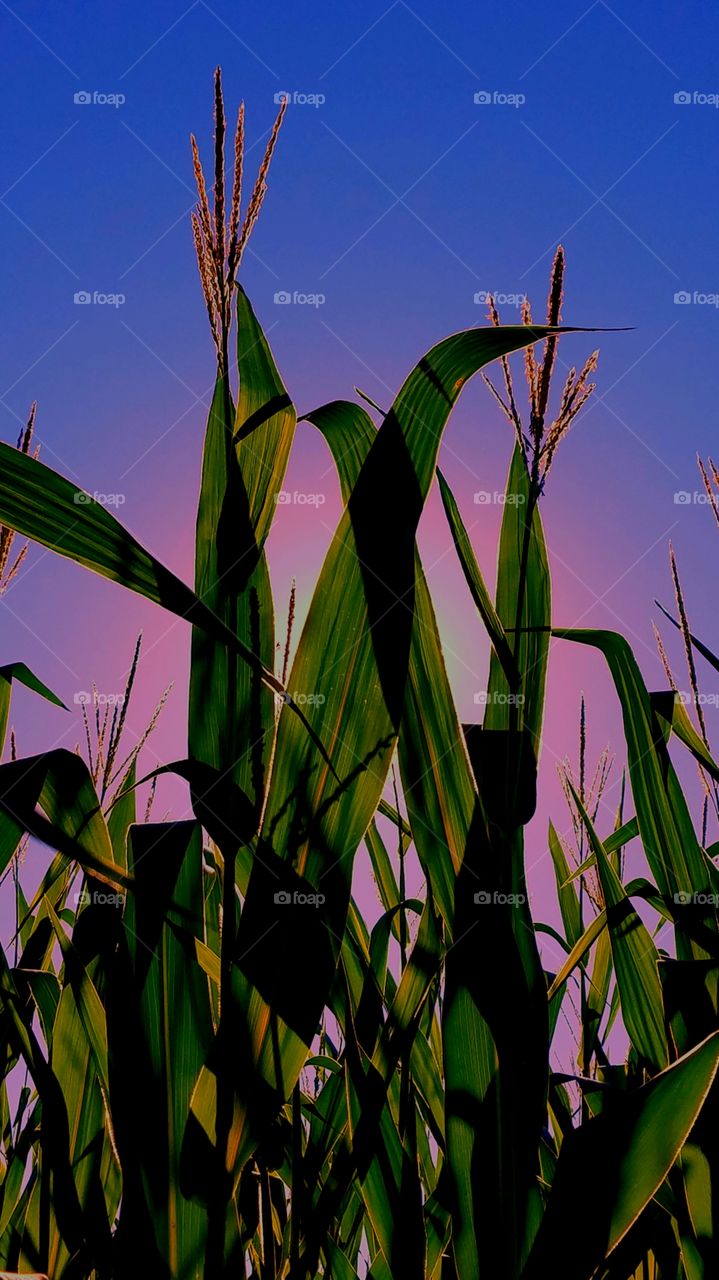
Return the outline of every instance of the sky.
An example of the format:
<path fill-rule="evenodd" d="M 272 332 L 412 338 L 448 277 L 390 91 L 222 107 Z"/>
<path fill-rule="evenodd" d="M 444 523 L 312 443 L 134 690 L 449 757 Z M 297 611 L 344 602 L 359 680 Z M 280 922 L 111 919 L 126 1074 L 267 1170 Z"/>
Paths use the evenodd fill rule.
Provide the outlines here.
<path fill-rule="evenodd" d="M 231 4 L 227 1 L 44 4 L 1 0 L 2 98 L 0 438 L 13 441 L 35 399 L 41 458 L 90 492 L 110 495 L 121 521 L 174 571 L 190 581 L 200 457 L 215 364 L 192 249 L 189 214 L 194 202 L 189 134 L 210 154 L 212 70 L 222 64 L 228 115 L 245 99 L 250 172 L 258 163 L 282 92 L 292 99 L 270 175 L 270 190 L 241 275 L 299 412 L 361 389 L 386 406 L 415 362 L 438 338 L 485 321 L 484 292 L 504 295 L 503 320 L 517 320 L 516 296 L 527 294 L 542 315 L 551 258 L 559 241 L 567 252 L 566 323 L 631 328 L 601 336 L 597 393 L 561 449 L 542 505 L 552 566 L 556 624 L 618 629 L 630 640 L 650 688 L 665 684 L 652 636 L 655 597 L 671 604 L 667 546 L 674 541 L 693 630 L 715 644 L 710 574 L 717 531 L 702 496 L 695 458 L 714 450 L 719 292 L 716 241 L 719 23 L 710 4 L 580 3 L 477 5 L 428 2 Z M 18 690 L 12 715 L 21 754 L 74 744 L 82 737 L 77 693 L 121 691 L 136 634 L 143 629 L 144 651 L 129 732 L 138 735 L 167 684 L 176 684 L 144 759 L 147 769 L 185 753 L 189 630 L 149 604 L 35 547 L 2 602 L 1 662 L 22 659 L 70 705 L 69 716 Z M 545 820 L 569 828 L 555 765 L 576 750 L 580 693 L 587 698 L 590 762 L 608 742 L 618 756 L 599 826 L 608 831 L 619 792 L 622 735 L 616 700 L 600 655 L 557 640 L 552 649 L 539 816 L 528 833 L 528 864 L 543 914 L 552 914 Z M 322 499 L 281 507 L 268 546 L 280 631 L 292 580 L 297 579 L 300 622 L 341 509 L 333 468 L 322 441 L 306 423 L 298 431 L 285 489 Z M 511 432 L 478 379 L 465 391 L 445 436 L 440 457 L 488 579 L 493 582 L 501 505 L 473 498 L 501 491 L 511 451 Z M 484 688 L 489 651 L 454 558 L 437 492 L 431 494 L 419 537 L 461 719 L 478 718 L 474 696 Z M 578 334 L 561 343 L 560 368 L 584 361 L 595 342 Z M 183 793 L 167 782 L 159 799 L 184 817 Z M 667 634 L 669 656 L 681 672 L 681 647 Z M 713 697 L 711 672 L 703 671 L 703 690 Z"/>

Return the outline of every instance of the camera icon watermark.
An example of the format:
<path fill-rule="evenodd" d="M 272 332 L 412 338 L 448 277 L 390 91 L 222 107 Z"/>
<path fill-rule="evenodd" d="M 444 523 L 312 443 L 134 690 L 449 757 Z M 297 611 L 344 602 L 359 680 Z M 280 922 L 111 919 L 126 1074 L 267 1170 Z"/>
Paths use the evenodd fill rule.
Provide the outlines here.
<path fill-rule="evenodd" d="M 93 105 L 110 106 L 116 109 L 125 104 L 126 100 L 125 94 L 121 93 L 109 93 L 95 90 L 91 91 L 87 90 L 83 90 L 74 92 L 73 99 L 75 105 Z"/>
<path fill-rule="evenodd" d="M 520 893 L 508 893 L 496 890 L 492 891 L 482 890 L 474 893 L 473 898 L 475 904 L 484 906 L 491 905 L 495 905 L 520 906 L 525 904 L 527 900 L 527 895 Z"/>
<path fill-rule="evenodd" d="M 74 894 L 74 901 L 77 907 L 93 905 L 102 905 L 123 906 L 125 899 L 125 895 L 119 892 L 99 891 L 95 890 L 91 891 L 86 888 Z"/>
<path fill-rule="evenodd" d="M 93 689 L 92 692 L 81 690 L 76 692 L 73 696 L 73 700 L 76 705 L 88 705 L 108 707 L 120 706 L 124 704 L 126 694 L 122 693 L 103 692 Z"/>
<path fill-rule="evenodd" d="M 708 892 L 699 892 L 679 891 L 674 893 L 673 898 L 675 904 L 682 906 L 694 905 L 715 907 L 719 905 L 719 894 Z"/>
<path fill-rule="evenodd" d="M 692 705 L 715 707 L 719 704 L 719 694 L 715 693 L 706 693 L 701 691 L 697 691 L 696 696 L 693 692 L 685 691 L 677 691 L 677 697 L 679 702 L 685 706 Z"/>
<path fill-rule="evenodd" d="M 473 700 L 476 705 L 488 706 L 491 705 L 499 705 L 520 706 L 524 704 L 526 700 L 525 695 L 521 694 L 514 694 L 506 692 L 500 692 L 490 693 L 486 691 L 481 691 L 473 694 Z"/>
<path fill-rule="evenodd" d="M 326 700 L 326 695 L 319 693 L 307 693 L 295 691 L 286 691 L 277 693 L 276 697 L 283 703 L 290 703 L 299 706 L 323 706 Z"/>
<path fill-rule="evenodd" d="M 476 505 L 522 505 L 525 501 L 525 494 L 508 493 L 496 491 L 479 491 L 474 493 L 473 500 Z"/>
<path fill-rule="evenodd" d="M 675 505 L 707 505 L 713 501 L 705 491 L 694 490 L 696 491 L 676 491 L 673 496 L 673 501 Z"/>
<path fill-rule="evenodd" d="M 126 495 L 122 493 L 106 493 L 95 491 L 91 494 L 79 490 L 74 493 L 73 500 L 74 504 L 80 506 L 89 505 L 93 503 L 103 506 L 111 507 L 112 506 L 118 507 L 124 505 L 126 499 Z"/>
<path fill-rule="evenodd" d="M 710 106 L 716 109 L 719 107 L 719 93 L 713 92 L 708 93 L 695 90 L 692 91 L 682 90 L 674 93 L 673 98 L 674 104 L 683 106 L 690 105 L 695 105 Z"/>
<path fill-rule="evenodd" d="M 305 292 L 296 290 L 291 292 L 286 290 L 279 290 L 274 293 L 274 303 L 277 305 L 293 305 L 308 306 L 317 308 L 323 305 L 326 301 L 326 297 L 323 293 Z"/>
<path fill-rule="evenodd" d="M 496 306 L 513 306 L 520 309 L 527 300 L 527 294 L 518 292 L 509 292 L 498 290 L 479 290 L 473 294 L 475 305 L 488 305 L 491 301 Z"/>
<path fill-rule="evenodd" d="M 326 101 L 326 96 L 322 93 L 294 90 L 292 91 L 277 91 L 274 95 L 274 104 L 280 105 L 285 101 L 288 105 L 311 106 L 317 108 L 324 105 Z"/>
<path fill-rule="evenodd" d="M 111 306 L 117 308 L 123 305 L 126 301 L 126 296 L 122 293 L 106 293 L 96 290 L 91 292 L 86 290 L 79 290 L 74 293 L 73 300 L 75 305 L 90 305 Z"/>
<path fill-rule="evenodd" d="M 687 291 L 689 290 L 679 290 L 674 293 L 674 304 L 683 306 L 690 305 L 708 306 L 716 308 L 719 308 L 719 292 L 714 291 L 710 292 L 706 292 L 699 290 Z"/>
<path fill-rule="evenodd" d="M 497 90 L 479 90 L 474 93 L 473 100 L 475 105 L 491 105 L 510 106 L 516 108 L 523 106 L 526 102 L 526 96 L 522 93 L 505 92 Z"/>
<path fill-rule="evenodd" d="M 289 491 L 281 490 L 276 493 L 274 498 L 276 505 L 288 505 L 311 506 L 318 507 L 325 504 L 326 496 L 322 493 L 315 493 L 303 491 Z"/>
<path fill-rule="evenodd" d="M 326 896 L 321 893 L 307 893 L 296 890 L 293 891 L 281 890 L 274 893 L 273 900 L 276 905 L 289 905 L 312 906 L 316 908 L 322 905 L 326 902 Z"/>

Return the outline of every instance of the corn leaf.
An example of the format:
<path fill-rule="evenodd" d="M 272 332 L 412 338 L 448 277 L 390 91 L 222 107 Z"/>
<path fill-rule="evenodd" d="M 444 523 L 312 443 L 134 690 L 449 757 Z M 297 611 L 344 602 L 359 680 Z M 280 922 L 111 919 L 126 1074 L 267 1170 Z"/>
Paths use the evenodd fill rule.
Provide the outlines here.
<path fill-rule="evenodd" d="M 699 844 L 693 828 L 686 801 L 668 755 L 664 735 L 653 712 L 650 697 L 629 644 L 618 634 L 605 631 L 559 630 L 554 633 L 562 638 L 596 647 L 604 654 L 621 703 L 628 757 L 629 773 L 639 829 L 645 854 L 660 893 L 671 901 L 681 894 L 713 894 L 719 886 L 719 875 Z M 677 947 L 679 958 L 704 958 L 717 952 L 717 925 L 715 912 L 695 910 L 676 924 Z"/>
<path fill-rule="evenodd" d="M 612 1099 L 612 1105 L 564 1139 L 544 1220 L 521 1280 L 538 1280 L 550 1274 L 554 1280 L 588 1280 L 602 1261 L 619 1244 L 663 1182 L 689 1136 L 715 1076 L 719 1062 L 719 1033 L 714 1034 L 643 1087 Z M 588 1178 L 591 1182 L 591 1196 L 587 1196 Z"/>
<path fill-rule="evenodd" d="M 251 874 L 237 939 L 233 989 L 238 1019 L 237 1033 L 246 1043 L 234 1081 L 238 1104 L 225 1163 L 239 1171 L 271 1115 L 289 1095 L 306 1058 L 336 965 L 337 941 L 344 934 L 353 858 L 379 802 L 402 719 L 414 617 L 416 528 L 435 470 L 440 440 L 451 410 L 466 380 L 489 360 L 546 336 L 546 329 L 510 327 L 467 330 L 437 344 L 412 371 L 383 422 L 363 464 L 322 569 L 292 667 L 290 689 L 306 699 L 306 719 L 332 761 L 334 776 L 309 735 L 297 733 L 285 706 L 280 714 L 275 757 L 259 849 Z M 217 1079 L 207 1070 L 199 1081 L 192 1107 L 200 1128 L 213 1141 L 217 1108 Z M 320 892 L 326 900 L 308 911 L 282 899 L 279 913 L 274 894 Z M 257 1103 L 259 1079 L 264 1082 L 262 1106 Z"/>
<path fill-rule="evenodd" d="M 620 994 L 623 1022 L 637 1053 L 648 1063 L 655 1073 L 668 1066 L 669 1059 L 664 1022 L 664 1009 L 658 967 L 659 956 L 649 933 L 634 909 L 617 873 L 613 868 L 589 817 L 573 786 L 572 795 L 597 860 L 597 868 L 607 911 L 607 920 L 613 960 Z"/>
<path fill-rule="evenodd" d="M 67 710 L 65 704 L 42 682 L 34 674 L 23 662 L 16 662 L 0 667 L 0 753 L 2 752 L 6 739 L 11 699 L 12 685 L 14 681 L 21 683 L 53 704 Z"/>

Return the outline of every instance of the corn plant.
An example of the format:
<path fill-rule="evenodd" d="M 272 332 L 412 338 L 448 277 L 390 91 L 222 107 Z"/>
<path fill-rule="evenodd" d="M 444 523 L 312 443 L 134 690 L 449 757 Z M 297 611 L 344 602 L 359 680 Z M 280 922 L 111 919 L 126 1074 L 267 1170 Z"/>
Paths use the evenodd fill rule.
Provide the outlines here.
<path fill-rule="evenodd" d="M 517 1280 L 712 1276 L 717 950 L 716 867 L 695 830 L 667 750 L 673 733 L 714 781 L 719 776 L 708 746 L 673 692 L 650 695 L 626 640 L 612 632 L 566 631 L 555 626 L 541 508 L 557 449 L 590 392 L 596 353 L 570 374 L 552 414 L 565 265 L 561 250 L 552 269 L 546 324 L 502 325 L 492 304 L 489 324 L 442 339 L 412 369 L 386 414 L 337 400 L 306 415 L 333 455 L 344 504 L 292 660 L 277 677 L 274 609 L 265 547 L 295 435 L 296 415 L 262 328 L 236 275 L 261 206 L 285 108 L 283 103 L 243 214 L 244 108 L 237 114 L 232 185 L 225 185 L 225 105 L 217 72 L 212 201 L 195 139 L 191 146 L 199 199 L 191 226 L 216 357 L 216 382 L 205 435 L 191 588 L 138 542 L 109 511 L 25 451 L 0 445 L 0 524 L 148 598 L 190 624 L 189 757 L 162 766 L 188 783 L 194 817 L 186 821 L 136 821 L 136 752 L 121 760 L 118 721 L 96 725 L 87 758 L 61 749 L 0 765 L 0 873 L 45 846 L 53 853 L 31 902 L 19 897 L 15 958 L 0 957 L 2 1039 L 0 1265 L 66 1279 L 123 1280 L 141 1270 L 172 1280 L 206 1277 Z M 566 783 L 581 842 L 574 871 L 555 829 L 549 830 L 567 958 L 557 973 L 546 972 L 525 883 L 524 829 L 534 813 L 551 640 L 595 646 L 610 666 L 624 718 L 628 789 L 615 829 L 602 839 L 583 781 Z M 449 483 L 436 471 L 440 441 L 465 382 L 494 359 L 505 389 L 489 384 L 514 432 L 493 599 Z M 435 475 L 469 592 L 492 647 L 483 724 L 460 725 L 446 670 L 433 604 L 416 545 L 418 522 Z M 563 1002 L 579 981 L 582 1057 L 571 1081 L 552 1068 L 552 1047 Z M 371 928 L 352 891 L 359 847 L 366 847 L 382 910 Z M 0 726 L 6 732 L 13 678 L 59 701 L 25 666 L 0 670 Z M 651 878 L 625 883 L 621 851 L 639 839 Z M 509 357 L 524 349 L 530 418 L 521 418 Z M 424 878 L 420 897 L 407 898 L 404 861 L 414 851 Z M 625 1060 L 612 1063 L 611 1030 L 620 1019 L 631 1046 Z M 675 947 L 659 950 L 644 908 L 670 928 Z"/>

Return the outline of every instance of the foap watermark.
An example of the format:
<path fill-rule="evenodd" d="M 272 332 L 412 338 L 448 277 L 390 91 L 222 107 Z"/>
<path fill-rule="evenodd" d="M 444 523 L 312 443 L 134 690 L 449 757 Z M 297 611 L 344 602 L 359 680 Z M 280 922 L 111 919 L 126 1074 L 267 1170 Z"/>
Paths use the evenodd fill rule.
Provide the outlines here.
<path fill-rule="evenodd" d="M 95 491 L 91 494 L 80 491 L 76 491 L 73 498 L 74 504 L 79 506 L 95 503 L 102 506 L 114 506 L 118 507 L 124 505 L 126 499 L 126 495 L 122 493 L 104 493 L 99 491 Z"/>
<path fill-rule="evenodd" d="M 492 891 L 482 890 L 474 893 L 474 904 L 484 906 L 495 905 L 521 906 L 527 902 L 527 896 L 522 893 L 508 893 L 496 890 Z"/>
<path fill-rule="evenodd" d="M 525 495 L 517 493 L 506 493 L 502 491 L 479 491 L 473 494 L 473 502 L 478 505 L 522 505 L 525 501 Z"/>
<path fill-rule="evenodd" d="M 75 291 L 73 300 L 75 305 L 88 305 L 109 306 L 117 308 L 125 304 L 127 296 L 122 293 L 105 293 L 101 291 L 95 290 L 91 292 L 86 290 Z"/>
<path fill-rule="evenodd" d="M 507 106 L 518 108 L 526 104 L 526 97 L 523 93 L 513 92 L 508 92 L 497 90 L 479 90 L 473 94 L 473 100 L 475 105 L 494 105 Z"/>
<path fill-rule="evenodd" d="M 275 504 L 280 505 L 319 506 L 324 505 L 326 498 L 323 493 L 316 493 L 304 491 L 290 491 L 280 490 L 275 495 Z"/>
<path fill-rule="evenodd" d="M 324 904 L 326 900 L 326 896 L 321 893 L 308 893 L 298 890 L 289 891 L 287 890 L 281 890 L 274 893 L 274 903 L 277 905 L 294 905 L 318 907 Z"/>
<path fill-rule="evenodd" d="M 695 696 L 692 692 L 682 691 L 677 691 L 678 701 L 684 705 L 693 705 L 714 707 L 719 706 L 719 694 L 715 693 L 705 693 L 698 691 Z"/>
<path fill-rule="evenodd" d="M 307 705 L 308 706 L 320 706 L 324 704 L 326 700 L 325 695 L 320 693 L 307 693 L 295 691 L 282 691 L 284 692 L 276 694 L 280 701 L 286 703 L 292 703 L 299 706 Z"/>
<path fill-rule="evenodd" d="M 76 105 L 93 105 L 110 106 L 117 109 L 125 104 L 126 100 L 126 96 L 122 93 L 93 90 L 82 90 L 74 93 L 73 100 Z"/>
<path fill-rule="evenodd" d="M 74 901 L 77 906 L 102 905 L 123 906 L 125 899 L 125 895 L 118 892 L 93 890 L 91 891 L 86 888 L 74 894 Z"/>
<path fill-rule="evenodd" d="M 674 491 L 673 500 L 675 505 L 707 505 L 712 501 L 706 491 Z"/>
<path fill-rule="evenodd" d="M 480 290 L 474 293 L 474 301 L 475 305 L 488 305 L 491 301 L 496 306 L 513 306 L 520 309 L 527 300 L 527 294 L 518 292 L 506 292 L 499 290 Z"/>
<path fill-rule="evenodd" d="M 326 97 L 324 93 L 294 90 L 292 91 L 279 91 L 274 94 L 274 104 L 281 105 L 284 101 L 289 105 L 310 106 L 318 108 L 324 105 L 326 101 Z"/>
<path fill-rule="evenodd" d="M 125 693 L 105 692 L 94 689 L 91 691 L 86 691 L 82 690 L 75 693 L 73 699 L 74 703 L 78 705 L 90 705 L 98 707 L 112 707 L 124 704 L 125 698 Z"/>
<path fill-rule="evenodd" d="M 703 292 L 699 290 L 687 291 L 689 290 L 679 290 L 674 293 L 674 305 L 695 305 L 715 307 L 719 307 L 719 293 L 715 292 Z"/>
<path fill-rule="evenodd" d="M 715 92 L 706 92 L 695 90 L 682 90 L 674 93 L 673 100 L 676 105 L 693 105 L 710 106 L 716 109 L 719 105 L 719 93 Z"/>
<path fill-rule="evenodd" d="M 673 900 L 676 905 L 686 906 L 690 905 L 699 906 L 710 906 L 715 907 L 719 906 L 719 894 L 707 892 L 700 892 L 678 891 L 673 896 Z"/>
<path fill-rule="evenodd" d="M 485 706 L 496 705 L 522 706 L 525 701 L 525 695 L 500 692 L 489 693 L 485 691 L 481 691 L 474 694 L 473 700 L 475 704 Z"/>
<path fill-rule="evenodd" d="M 274 293 L 274 303 L 277 305 L 291 305 L 308 306 L 317 308 L 323 305 L 326 301 L 326 297 L 323 293 L 305 292 L 295 290 L 291 292 L 286 290 L 279 290 Z"/>

